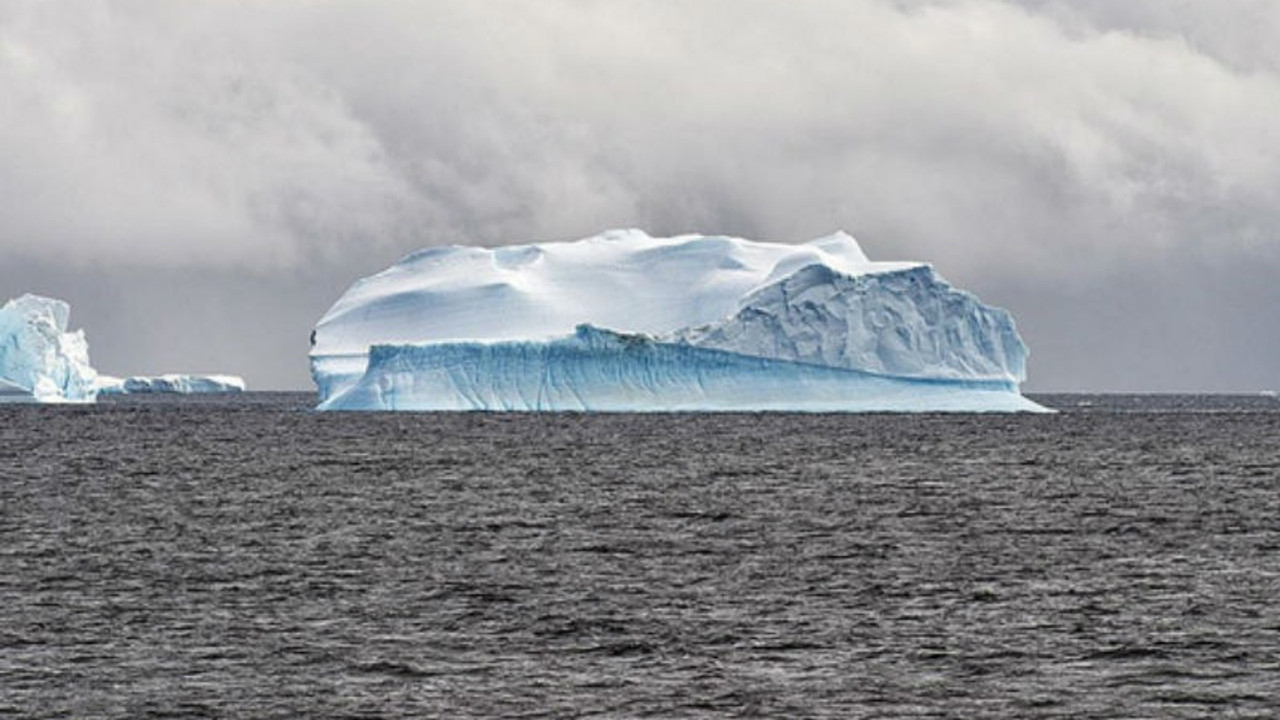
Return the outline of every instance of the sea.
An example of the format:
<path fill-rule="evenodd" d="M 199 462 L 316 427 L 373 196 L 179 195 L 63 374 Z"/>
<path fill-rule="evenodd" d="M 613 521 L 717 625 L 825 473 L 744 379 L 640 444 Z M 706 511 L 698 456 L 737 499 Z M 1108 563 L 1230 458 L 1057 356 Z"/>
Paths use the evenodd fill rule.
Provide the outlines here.
<path fill-rule="evenodd" d="M 0 718 L 1274 718 L 1280 715 L 1280 400 L 1270 396 L 1034 395 L 1055 415 L 644 414 L 320 414 L 307 394 L 248 393 L 241 396 L 118 398 L 90 406 L 0 407 Z"/>

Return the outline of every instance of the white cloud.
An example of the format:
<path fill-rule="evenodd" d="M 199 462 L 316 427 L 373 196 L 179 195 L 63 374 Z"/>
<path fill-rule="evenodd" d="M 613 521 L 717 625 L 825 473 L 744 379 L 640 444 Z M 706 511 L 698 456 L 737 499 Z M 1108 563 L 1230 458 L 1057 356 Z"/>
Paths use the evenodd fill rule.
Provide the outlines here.
<path fill-rule="evenodd" d="M 1280 83 L 1273 43 L 1229 42 L 1276 20 L 1275 3 L 1185 3 L 1203 21 L 1190 29 L 1162 5 L 1049 2 L 782 0 L 306 3 L 53 2 L 8 5 L 0 14 L 0 96 L 0 188 L 6 198 L 0 249 L 45 259 L 280 267 L 443 242 L 498 242 L 585 235 L 608 226 L 637 225 L 659 232 L 701 229 L 798 240 L 845 226 L 888 254 L 921 255 L 960 273 L 1058 273 L 1067 261 L 1079 273 L 1106 273 L 1158 253 L 1228 254 L 1277 261 L 1275 228 L 1280 226 Z"/>

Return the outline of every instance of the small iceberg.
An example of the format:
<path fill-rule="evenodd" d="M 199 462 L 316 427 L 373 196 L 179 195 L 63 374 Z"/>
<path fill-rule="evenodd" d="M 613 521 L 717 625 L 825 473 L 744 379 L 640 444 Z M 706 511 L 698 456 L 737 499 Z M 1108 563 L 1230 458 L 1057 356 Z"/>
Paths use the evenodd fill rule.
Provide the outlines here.
<path fill-rule="evenodd" d="M 103 376 L 99 383 L 99 393 L 114 395 L 149 394 L 199 394 L 240 393 L 246 390 L 245 380 L 237 376 L 229 375 L 166 374 L 157 376 L 134 376 L 122 379 L 107 376 Z"/>

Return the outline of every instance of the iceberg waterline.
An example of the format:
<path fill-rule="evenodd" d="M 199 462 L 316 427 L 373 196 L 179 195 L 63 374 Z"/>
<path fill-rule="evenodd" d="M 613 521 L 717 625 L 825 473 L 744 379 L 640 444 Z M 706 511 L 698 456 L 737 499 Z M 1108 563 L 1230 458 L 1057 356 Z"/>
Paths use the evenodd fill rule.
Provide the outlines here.
<path fill-rule="evenodd" d="M 417 252 L 383 272 L 356 282 L 317 324 L 311 353 L 312 373 L 320 393 L 320 410 L 577 410 L 1042 411 L 1019 394 L 1027 353 L 1009 314 L 949 285 L 924 263 L 872 263 L 850 236 L 841 233 L 798 246 L 694 235 L 658 239 L 633 230 L 609 232 L 586 240 L 488 249 L 456 246 Z"/>

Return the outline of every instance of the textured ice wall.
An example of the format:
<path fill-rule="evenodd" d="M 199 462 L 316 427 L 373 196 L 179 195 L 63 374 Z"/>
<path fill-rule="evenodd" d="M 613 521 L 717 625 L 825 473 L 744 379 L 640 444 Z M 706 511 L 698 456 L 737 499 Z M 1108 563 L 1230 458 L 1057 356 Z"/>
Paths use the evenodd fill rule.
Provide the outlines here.
<path fill-rule="evenodd" d="M 735 315 L 718 322 L 673 333 L 672 338 L 689 344 L 745 354 L 913 378 L 1024 380 L 1027 351 L 1007 311 L 985 305 L 971 294 L 951 287 L 926 265 L 891 272 L 851 276 L 822 265 L 809 265 L 745 297 Z"/>
<path fill-rule="evenodd" d="M 551 341 L 498 341 L 375 346 L 370 350 L 368 370 L 357 383 L 321 405 L 322 410 L 687 411 L 783 410 L 798 411 L 1040 411 L 1044 409 L 1017 394 L 1016 384 L 1006 381 L 914 380 L 770 359 L 668 343 L 581 326 L 572 337 Z"/>

